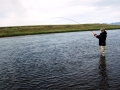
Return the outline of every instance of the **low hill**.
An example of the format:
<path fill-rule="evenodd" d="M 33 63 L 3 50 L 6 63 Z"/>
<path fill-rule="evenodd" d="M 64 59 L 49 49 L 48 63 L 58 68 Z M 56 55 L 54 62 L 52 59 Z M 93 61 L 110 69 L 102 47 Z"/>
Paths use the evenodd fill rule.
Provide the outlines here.
<path fill-rule="evenodd" d="M 120 22 L 115 22 L 113 23 L 109 23 L 112 25 L 120 25 Z"/>

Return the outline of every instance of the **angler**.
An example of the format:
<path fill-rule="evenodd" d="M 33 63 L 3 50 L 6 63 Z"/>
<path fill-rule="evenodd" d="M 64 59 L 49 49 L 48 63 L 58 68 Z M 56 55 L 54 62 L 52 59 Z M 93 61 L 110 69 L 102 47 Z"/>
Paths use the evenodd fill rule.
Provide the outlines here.
<path fill-rule="evenodd" d="M 107 31 L 106 33 L 105 29 L 101 28 L 103 29 L 99 29 L 101 30 L 101 33 L 98 35 L 94 33 L 94 36 L 99 39 L 99 49 L 102 56 L 105 56 L 105 49 L 106 43 Z"/>

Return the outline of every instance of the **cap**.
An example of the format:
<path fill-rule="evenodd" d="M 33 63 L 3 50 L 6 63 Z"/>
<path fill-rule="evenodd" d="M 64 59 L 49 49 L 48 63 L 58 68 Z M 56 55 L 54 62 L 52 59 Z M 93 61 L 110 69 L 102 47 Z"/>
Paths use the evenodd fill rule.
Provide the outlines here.
<path fill-rule="evenodd" d="M 105 30 L 105 28 L 101 28 L 100 30 Z"/>

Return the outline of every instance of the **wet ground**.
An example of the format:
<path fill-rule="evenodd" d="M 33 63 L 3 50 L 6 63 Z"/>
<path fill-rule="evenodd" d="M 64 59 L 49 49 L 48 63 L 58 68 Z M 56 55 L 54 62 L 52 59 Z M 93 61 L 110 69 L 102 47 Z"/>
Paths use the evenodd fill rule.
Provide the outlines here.
<path fill-rule="evenodd" d="M 101 57 L 101 56 L 98 49 L 98 41 L 93 35 L 90 31 L 84 32 L 59 33 L 55 34 L 50 34 L 36 35 L 26 36 L 12 37 L 0 38 L 0 90 L 120 90 L 120 56 L 120 40 L 119 42 L 120 36 L 120 30 L 107 30 L 108 35 L 107 38 L 106 55 L 105 57 Z M 94 31 L 99 35 L 100 31 Z"/>

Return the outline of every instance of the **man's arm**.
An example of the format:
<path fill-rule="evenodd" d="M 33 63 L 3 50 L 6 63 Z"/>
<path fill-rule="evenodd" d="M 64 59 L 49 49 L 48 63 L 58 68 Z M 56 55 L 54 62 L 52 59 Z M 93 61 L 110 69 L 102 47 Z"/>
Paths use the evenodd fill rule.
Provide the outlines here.
<path fill-rule="evenodd" d="M 94 35 L 95 37 L 99 39 L 99 35 L 95 34 Z"/>

